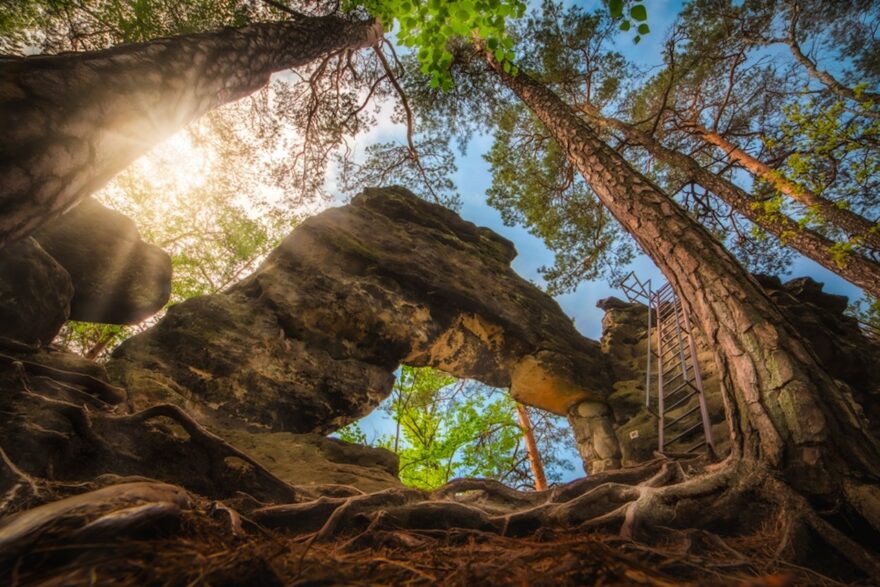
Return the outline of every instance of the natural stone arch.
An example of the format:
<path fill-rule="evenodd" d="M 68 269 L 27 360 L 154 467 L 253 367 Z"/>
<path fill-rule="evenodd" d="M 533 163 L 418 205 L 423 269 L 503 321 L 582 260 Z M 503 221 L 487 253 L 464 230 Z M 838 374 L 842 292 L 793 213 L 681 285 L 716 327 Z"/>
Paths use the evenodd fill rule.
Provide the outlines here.
<path fill-rule="evenodd" d="M 596 452 L 596 469 L 619 465 L 619 453 L 604 403 L 612 384 L 599 344 L 580 335 L 556 302 L 510 269 L 516 253 L 511 243 L 488 229 L 476 227 L 443 207 L 428 203 L 401 188 L 367 189 L 347 206 L 328 210 L 305 221 L 266 260 L 254 274 L 221 294 L 198 297 L 173 307 L 155 327 L 125 342 L 115 353 L 107 368 L 129 391 L 136 407 L 169 401 L 182 406 L 207 423 L 224 428 L 247 427 L 254 430 L 328 433 L 369 413 L 390 392 L 397 365 L 433 366 L 459 378 L 475 379 L 494 387 L 507 387 L 519 402 L 574 418 L 583 450 Z M 583 427 L 579 414 L 584 405 L 595 406 Z"/>

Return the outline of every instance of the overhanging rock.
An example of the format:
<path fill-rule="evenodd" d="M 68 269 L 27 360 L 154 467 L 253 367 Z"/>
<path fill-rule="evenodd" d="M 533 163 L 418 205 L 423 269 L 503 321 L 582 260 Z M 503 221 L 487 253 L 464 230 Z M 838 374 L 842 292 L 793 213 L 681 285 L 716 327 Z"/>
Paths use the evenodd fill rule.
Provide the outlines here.
<path fill-rule="evenodd" d="M 167 303 L 170 294 L 172 269 L 170 256 L 159 248 L 143 241 L 133 220 L 91 198 L 87 198 L 65 214 L 48 223 L 35 233 L 34 238 L 69 274 L 75 290 L 70 305 L 70 320 L 117 324 L 135 324 L 156 313 Z"/>
<path fill-rule="evenodd" d="M 556 302 L 514 272 L 509 265 L 516 253 L 511 243 L 486 228 L 478 228 L 443 207 L 425 202 L 401 187 L 367 189 L 346 206 L 328 210 L 305 221 L 274 251 L 254 274 L 223 293 L 191 299 L 172 308 L 156 326 L 119 346 L 107 368 L 131 393 L 131 401 L 143 405 L 169 401 L 183 406 L 215 425 L 277 431 L 328 433 L 370 412 L 390 391 L 398 364 L 436 367 L 456 376 L 476 379 L 496 387 L 508 387 L 518 401 L 563 415 L 578 402 L 603 402 L 612 386 L 599 344 L 580 336 Z"/>

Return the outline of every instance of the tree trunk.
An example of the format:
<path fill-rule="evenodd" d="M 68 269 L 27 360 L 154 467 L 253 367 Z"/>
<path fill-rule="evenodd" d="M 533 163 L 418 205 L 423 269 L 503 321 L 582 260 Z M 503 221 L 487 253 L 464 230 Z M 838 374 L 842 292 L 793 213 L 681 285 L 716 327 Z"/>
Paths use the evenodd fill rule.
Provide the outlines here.
<path fill-rule="evenodd" d="M 691 157 L 666 147 L 648 134 L 631 125 L 617 119 L 606 117 L 596 108 L 586 104 L 582 109 L 593 121 L 602 126 L 619 131 L 631 142 L 643 147 L 655 158 L 677 168 L 689 178 L 712 192 L 742 216 L 779 238 L 781 242 L 861 288 L 875 297 L 880 297 L 880 265 L 854 251 L 839 261 L 831 254 L 834 242 L 818 233 L 802 226 L 784 214 L 766 214 L 757 207 L 755 199 L 742 189 L 726 179 L 704 168 Z"/>
<path fill-rule="evenodd" d="M 840 207 L 834 202 L 802 188 L 772 168 L 729 141 L 719 133 L 710 130 L 699 124 L 691 124 L 695 134 L 703 140 L 723 150 L 730 159 L 738 163 L 755 177 L 767 182 L 780 192 L 788 196 L 795 201 L 815 211 L 823 220 L 836 227 L 857 241 L 875 250 L 880 250 L 880 226 L 850 210 Z"/>
<path fill-rule="evenodd" d="M 260 23 L 236 29 L 174 37 L 91 52 L 41 56 L 0 58 L 0 120 L 6 133 L 0 147 L 0 246 L 23 237 L 107 183 L 113 176 L 164 139 L 210 109 L 241 98 L 264 86 L 273 72 L 299 66 L 328 53 L 373 45 L 381 35 L 381 26 L 370 22 L 352 22 L 330 16 L 298 19 L 291 22 Z"/>
<path fill-rule="evenodd" d="M 880 478 L 880 445 L 866 432 L 867 425 L 847 390 L 830 378 L 818 364 L 815 357 L 756 282 L 715 238 L 651 181 L 632 168 L 617 152 L 603 142 L 575 111 L 544 86 L 523 73 L 513 76 L 505 73 L 489 54 L 485 57 L 500 79 L 537 115 L 603 203 L 667 277 L 705 335 L 718 363 L 731 433 L 732 463 L 781 474 L 794 489 L 813 496 L 831 497 L 843 494 L 845 480 L 860 476 L 874 480 Z"/>
<path fill-rule="evenodd" d="M 526 449 L 535 484 L 535 491 L 543 491 L 547 489 L 547 482 L 541 456 L 535 439 L 533 427 L 527 411 L 526 407 L 518 402 L 515 405 L 519 420 L 525 442 Z"/>

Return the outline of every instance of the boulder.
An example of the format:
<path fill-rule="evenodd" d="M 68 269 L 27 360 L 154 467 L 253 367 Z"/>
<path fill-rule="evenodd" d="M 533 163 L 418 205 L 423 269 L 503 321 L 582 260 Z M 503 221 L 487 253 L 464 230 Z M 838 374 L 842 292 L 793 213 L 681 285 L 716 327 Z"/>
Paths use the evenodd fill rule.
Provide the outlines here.
<path fill-rule="evenodd" d="M 226 429 L 218 432 L 222 437 L 257 460 L 282 480 L 299 487 L 330 485 L 342 485 L 354 487 L 367 493 L 402 486 L 398 476 L 399 459 L 396 454 L 386 449 L 365 446 L 315 434 L 296 434 L 285 432 L 252 433 L 238 429 Z"/>
<path fill-rule="evenodd" d="M 0 249 L 0 336 L 28 343 L 47 344 L 53 339 L 67 319 L 73 293 L 71 279 L 66 270 L 31 237 Z"/>
<path fill-rule="evenodd" d="M 509 387 L 516 400 L 560 414 L 582 401 L 602 402 L 612 389 L 599 344 L 582 337 L 554 300 L 514 273 L 509 265 L 516 253 L 512 244 L 490 230 L 468 223 L 447 209 L 424 201 L 402 188 L 367 189 L 346 206 L 330 209 L 303 222 L 265 261 L 254 274 L 222 293 L 192 299 L 172 307 L 157 325 L 120 345 L 107 366 L 112 376 L 131 392 L 131 401 L 142 406 L 168 401 L 185 407 L 213 426 L 265 431 L 326 434 L 368 413 L 391 391 L 394 370 L 401 364 L 435 367 L 459 377 L 476 379 L 495 387 Z"/>
<path fill-rule="evenodd" d="M 169 255 L 159 248 L 143 241 L 133 221 L 124 215 L 108 208 L 93 199 L 88 198 L 62 216 L 40 228 L 34 235 L 35 240 L 69 273 L 73 283 L 74 293 L 70 310 L 70 319 L 83 321 L 116 324 L 135 324 L 154 314 L 168 302 L 171 288 L 171 261 Z"/>

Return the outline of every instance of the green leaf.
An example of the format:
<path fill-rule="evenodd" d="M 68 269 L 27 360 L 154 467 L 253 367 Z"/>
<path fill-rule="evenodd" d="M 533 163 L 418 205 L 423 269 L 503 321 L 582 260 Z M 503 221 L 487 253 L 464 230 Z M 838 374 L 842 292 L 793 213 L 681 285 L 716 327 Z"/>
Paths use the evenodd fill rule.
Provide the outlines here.
<path fill-rule="evenodd" d="M 639 4 L 632 7 L 630 11 L 630 14 L 632 18 L 638 21 L 643 21 L 647 20 L 647 12 L 645 6 L 641 4 Z"/>
<path fill-rule="evenodd" d="M 503 49 L 500 48 L 495 51 L 494 55 L 495 59 L 499 62 L 503 62 L 505 59 L 505 53 Z"/>
<path fill-rule="evenodd" d="M 644 35 L 650 33 L 650 29 L 648 24 L 643 23 L 639 25 L 637 30 L 639 34 Z"/>
<path fill-rule="evenodd" d="M 620 28 L 620 30 L 625 31 L 629 31 L 631 27 L 631 24 L 629 20 L 625 20 L 621 23 Z"/>
<path fill-rule="evenodd" d="M 638 44 L 640 42 L 641 38 L 642 37 L 638 36 L 639 35 L 635 36 L 633 40 L 634 44 Z"/>
<path fill-rule="evenodd" d="M 612 18 L 618 18 L 622 17 L 623 13 L 623 0 L 609 0 L 609 8 L 610 14 Z"/>

